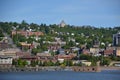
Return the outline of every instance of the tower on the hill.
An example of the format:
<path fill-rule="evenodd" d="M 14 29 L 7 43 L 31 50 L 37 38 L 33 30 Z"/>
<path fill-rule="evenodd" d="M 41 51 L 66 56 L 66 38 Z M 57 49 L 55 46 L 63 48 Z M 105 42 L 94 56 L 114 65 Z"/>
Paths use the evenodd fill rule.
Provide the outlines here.
<path fill-rule="evenodd" d="M 66 25 L 66 23 L 64 21 L 63 19 L 59 25 L 59 27 L 65 27 Z"/>

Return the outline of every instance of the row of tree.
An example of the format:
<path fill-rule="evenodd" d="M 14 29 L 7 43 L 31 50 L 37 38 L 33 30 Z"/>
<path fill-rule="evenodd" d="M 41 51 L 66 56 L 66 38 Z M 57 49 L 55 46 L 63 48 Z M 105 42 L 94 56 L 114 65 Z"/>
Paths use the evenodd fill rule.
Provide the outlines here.
<path fill-rule="evenodd" d="M 45 62 L 41 61 L 35 60 L 30 61 L 30 63 L 25 60 L 19 59 L 17 60 L 13 60 L 13 65 L 15 65 L 17 67 L 25 67 L 26 65 L 29 66 L 35 67 L 36 65 L 41 66 L 63 66 L 61 67 L 68 66 L 72 66 L 73 64 L 71 60 L 66 60 L 62 63 L 58 62 L 60 61 L 52 62 L 51 60 L 49 61 L 43 61 Z"/>
<path fill-rule="evenodd" d="M 26 60 L 21 59 L 15 60 L 13 60 L 13 65 L 17 66 L 18 67 L 25 67 L 26 65 L 34 67 L 37 65 L 40 66 L 59 66 L 63 67 L 68 66 L 87 66 L 81 63 L 74 63 L 73 65 L 73 60 L 86 60 L 91 62 L 91 66 L 96 66 L 98 61 L 100 61 L 100 65 L 102 66 L 107 65 L 108 66 L 111 62 L 112 60 L 119 61 L 120 61 L 120 58 L 118 57 L 113 56 L 109 57 L 99 56 L 101 57 L 93 57 L 95 56 L 81 54 L 80 57 L 75 58 L 72 60 L 65 60 L 63 61 L 65 62 L 61 63 L 58 61 L 54 61 L 54 62 L 50 60 L 51 61 L 44 61 L 38 60 L 40 61 L 36 60 L 31 60 L 33 61 L 29 62 Z"/>

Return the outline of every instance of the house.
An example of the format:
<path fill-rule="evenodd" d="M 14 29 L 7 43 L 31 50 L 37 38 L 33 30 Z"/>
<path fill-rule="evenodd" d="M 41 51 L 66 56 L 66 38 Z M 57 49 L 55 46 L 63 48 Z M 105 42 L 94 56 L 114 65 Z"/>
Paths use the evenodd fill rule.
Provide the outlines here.
<path fill-rule="evenodd" d="M 71 41 L 75 42 L 75 39 L 74 38 L 70 38 L 69 36 L 68 40 Z"/>
<path fill-rule="evenodd" d="M 60 48 L 62 47 L 59 45 L 50 45 L 49 47 L 48 45 L 48 50 L 55 52 L 56 51 Z"/>
<path fill-rule="evenodd" d="M 74 51 L 77 51 L 81 48 L 75 47 L 71 47 L 71 49 L 74 53 Z"/>
<path fill-rule="evenodd" d="M 120 48 L 117 48 L 116 52 L 116 56 L 120 56 Z"/>
<path fill-rule="evenodd" d="M 58 48 L 58 53 L 61 54 L 65 54 L 65 50 L 61 48 L 59 50 Z"/>
<path fill-rule="evenodd" d="M 0 42 L 0 50 L 7 49 L 9 47 L 8 43 L 2 42 Z"/>
<path fill-rule="evenodd" d="M 34 48 L 38 48 L 36 47 L 40 45 L 40 43 L 38 43 L 34 41 L 33 40 L 32 46 L 33 44 Z"/>
<path fill-rule="evenodd" d="M 90 50 L 86 49 L 83 49 L 82 53 L 88 55 L 90 55 Z"/>
<path fill-rule="evenodd" d="M 24 56 L 30 56 L 30 53 L 29 52 L 25 52 L 19 51 L 20 52 L 16 52 L 16 59 L 18 59 Z"/>
<path fill-rule="evenodd" d="M 9 48 L 11 49 L 7 49 L 0 51 L 0 55 L 9 56 L 13 58 L 16 58 L 16 52 L 21 51 L 19 49 Z"/>
<path fill-rule="evenodd" d="M 80 60 L 72 60 L 73 64 L 80 64 Z"/>
<path fill-rule="evenodd" d="M 49 53 L 37 53 L 37 56 L 51 56 L 51 54 Z"/>
<path fill-rule="evenodd" d="M 5 67 L 7 68 L 12 66 L 12 62 L 13 58 L 9 56 L 2 55 L 1 57 L 0 55 L 0 68 L 2 67 L 6 68 Z"/>
<path fill-rule="evenodd" d="M 108 49 L 104 50 L 104 56 L 108 56 L 113 55 L 113 49 Z"/>
<path fill-rule="evenodd" d="M 70 34 L 73 36 L 76 34 L 72 33 Z"/>
<path fill-rule="evenodd" d="M 38 61 L 45 62 L 47 62 L 52 61 L 53 63 L 57 62 L 57 57 L 55 56 L 37 56 Z"/>
<path fill-rule="evenodd" d="M 3 55 L 4 56 L 0 56 L 0 64 L 12 64 L 12 60 L 13 58 L 12 57 Z"/>
<path fill-rule="evenodd" d="M 27 52 L 26 52 L 18 51 L 20 52 L 16 52 L 16 58 L 14 59 L 21 59 L 27 61 L 28 65 L 30 65 L 32 60 L 36 60 L 37 58 L 33 56 L 31 56 L 31 54 Z"/>
<path fill-rule="evenodd" d="M 32 64 L 31 63 L 31 61 L 36 61 L 38 59 L 36 58 L 38 57 L 29 55 L 25 55 L 19 58 L 26 61 L 27 61 L 28 65 Z"/>
<path fill-rule="evenodd" d="M 94 54 L 92 55 L 99 54 L 100 49 L 98 48 L 90 48 L 90 53 Z"/>
<path fill-rule="evenodd" d="M 74 54 L 67 54 L 69 55 L 63 54 L 58 54 L 58 61 L 62 63 L 64 60 L 70 60 L 75 57 Z"/>
<path fill-rule="evenodd" d="M 22 50 L 25 48 L 31 49 L 34 48 L 34 45 L 30 43 L 22 42 L 20 42 L 20 43 Z"/>
<path fill-rule="evenodd" d="M 21 31 L 23 30 L 19 31 L 13 30 L 11 34 L 13 38 L 14 35 L 19 34 L 27 37 L 27 32 L 25 31 Z"/>
<path fill-rule="evenodd" d="M 61 41 L 61 39 L 57 37 L 53 38 L 56 40 L 54 41 Z"/>
<path fill-rule="evenodd" d="M 51 54 L 49 53 L 37 53 L 37 56 L 36 54 L 38 61 L 45 62 L 53 61 L 51 62 L 55 63 L 57 62 L 57 56 L 51 56 Z"/>
<path fill-rule="evenodd" d="M 61 45 L 66 45 L 66 42 L 65 41 L 64 41 L 57 42 Z"/>
<path fill-rule="evenodd" d="M 54 41 L 52 42 L 46 42 L 52 45 L 57 45 L 57 44 L 61 45 L 65 45 L 67 43 L 63 41 Z M 45 40 L 44 43 L 46 43 Z"/>
<path fill-rule="evenodd" d="M 94 48 L 98 48 L 100 44 L 100 40 L 99 42 L 98 38 L 95 40 L 93 40 L 93 46 Z"/>
<path fill-rule="evenodd" d="M 41 62 L 47 61 L 52 57 L 50 53 L 46 53 L 44 52 L 42 53 L 37 53 L 36 55 L 38 59 L 38 60 L 43 61 Z"/>
<path fill-rule="evenodd" d="M 85 66 L 91 66 L 91 62 L 86 60 L 81 60 L 80 63 Z"/>

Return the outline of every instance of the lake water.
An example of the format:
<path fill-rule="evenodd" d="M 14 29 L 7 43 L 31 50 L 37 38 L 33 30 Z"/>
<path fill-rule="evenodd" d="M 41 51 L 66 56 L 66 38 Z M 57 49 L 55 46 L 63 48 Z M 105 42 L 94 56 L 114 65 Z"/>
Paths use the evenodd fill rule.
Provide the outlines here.
<path fill-rule="evenodd" d="M 34 72 L 8 72 L 0 73 L 0 80 L 120 80 L 120 70 L 104 70 L 106 71 L 98 72 L 81 72 L 65 71 L 50 71 Z"/>

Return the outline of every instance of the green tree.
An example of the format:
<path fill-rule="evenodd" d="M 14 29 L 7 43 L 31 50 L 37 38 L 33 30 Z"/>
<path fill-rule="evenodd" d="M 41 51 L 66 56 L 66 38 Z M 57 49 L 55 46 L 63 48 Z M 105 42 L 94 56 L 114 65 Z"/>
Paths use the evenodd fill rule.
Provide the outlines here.
<path fill-rule="evenodd" d="M 72 41 L 71 41 L 67 44 L 72 47 L 73 46 L 75 46 L 75 43 Z"/>
<path fill-rule="evenodd" d="M 4 37 L 4 36 L 1 29 L 0 30 L 0 37 Z"/>
<path fill-rule="evenodd" d="M 47 62 L 47 66 L 54 66 L 54 64 L 51 60 Z"/>
<path fill-rule="evenodd" d="M 17 60 L 13 59 L 12 61 L 12 65 L 17 65 Z"/>
<path fill-rule="evenodd" d="M 38 65 L 38 61 L 32 60 L 31 62 L 31 66 L 34 67 L 37 65 Z"/>
<path fill-rule="evenodd" d="M 36 54 L 40 52 L 37 48 L 33 48 L 32 50 L 32 54 L 36 55 Z"/>
<path fill-rule="evenodd" d="M 24 67 L 22 59 L 18 59 L 17 63 L 18 67 Z"/>
<path fill-rule="evenodd" d="M 47 62 L 45 60 L 42 65 L 43 66 L 47 66 Z"/>
<path fill-rule="evenodd" d="M 32 42 L 36 40 L 30 37 L 27 39 L 27 43 L 34 43 Z"/>
<path fill-rule="evenodd" d="M 73 64 L 71 60 L 64 60 L 63 64 L 66 66 L 72 66 Z"/>
<path fill-rule="evenodd" d="M 38 63 L 39 66 L 42 66 L 42 62 L 41 59 Z"/>
<path fill-rule="evenodd" d="M 58 66 L 60 65 L 60 62 L 58 61 L 53 65 Z"/>
<path fill-rule="evenodd" d="M 15 43 L 20 42 L 25 42 L 26 41 L 26 37 L 22 35 L 18 34 L 17 35 L 13 35 L 13 40 Z"/>
<path fill-rule="evenodd" d="M 27 30 L 28 29 L 28 25 L 30 25 L 24 20 L 23 19 L 19 27 L 21 29 Z"/>
<path fill-rule="evenodd" d="M 108 58 L 104 58 L 103 61 L 100 62 L 101 65 L 107 65 L 107 67 L 110 63 L 112 61 Z"/>
<path fill-rule="evenodd" d="M 23 62 L 24 67 L 26 65 L 28 65 L 28 63 L 25 59 Z"/>
<path fill-rule="evenodd" d="M 92 57 L 93 56 L 82 54 L 79 56 L 80 61 L 81 60 L 90 60 Z"/>

